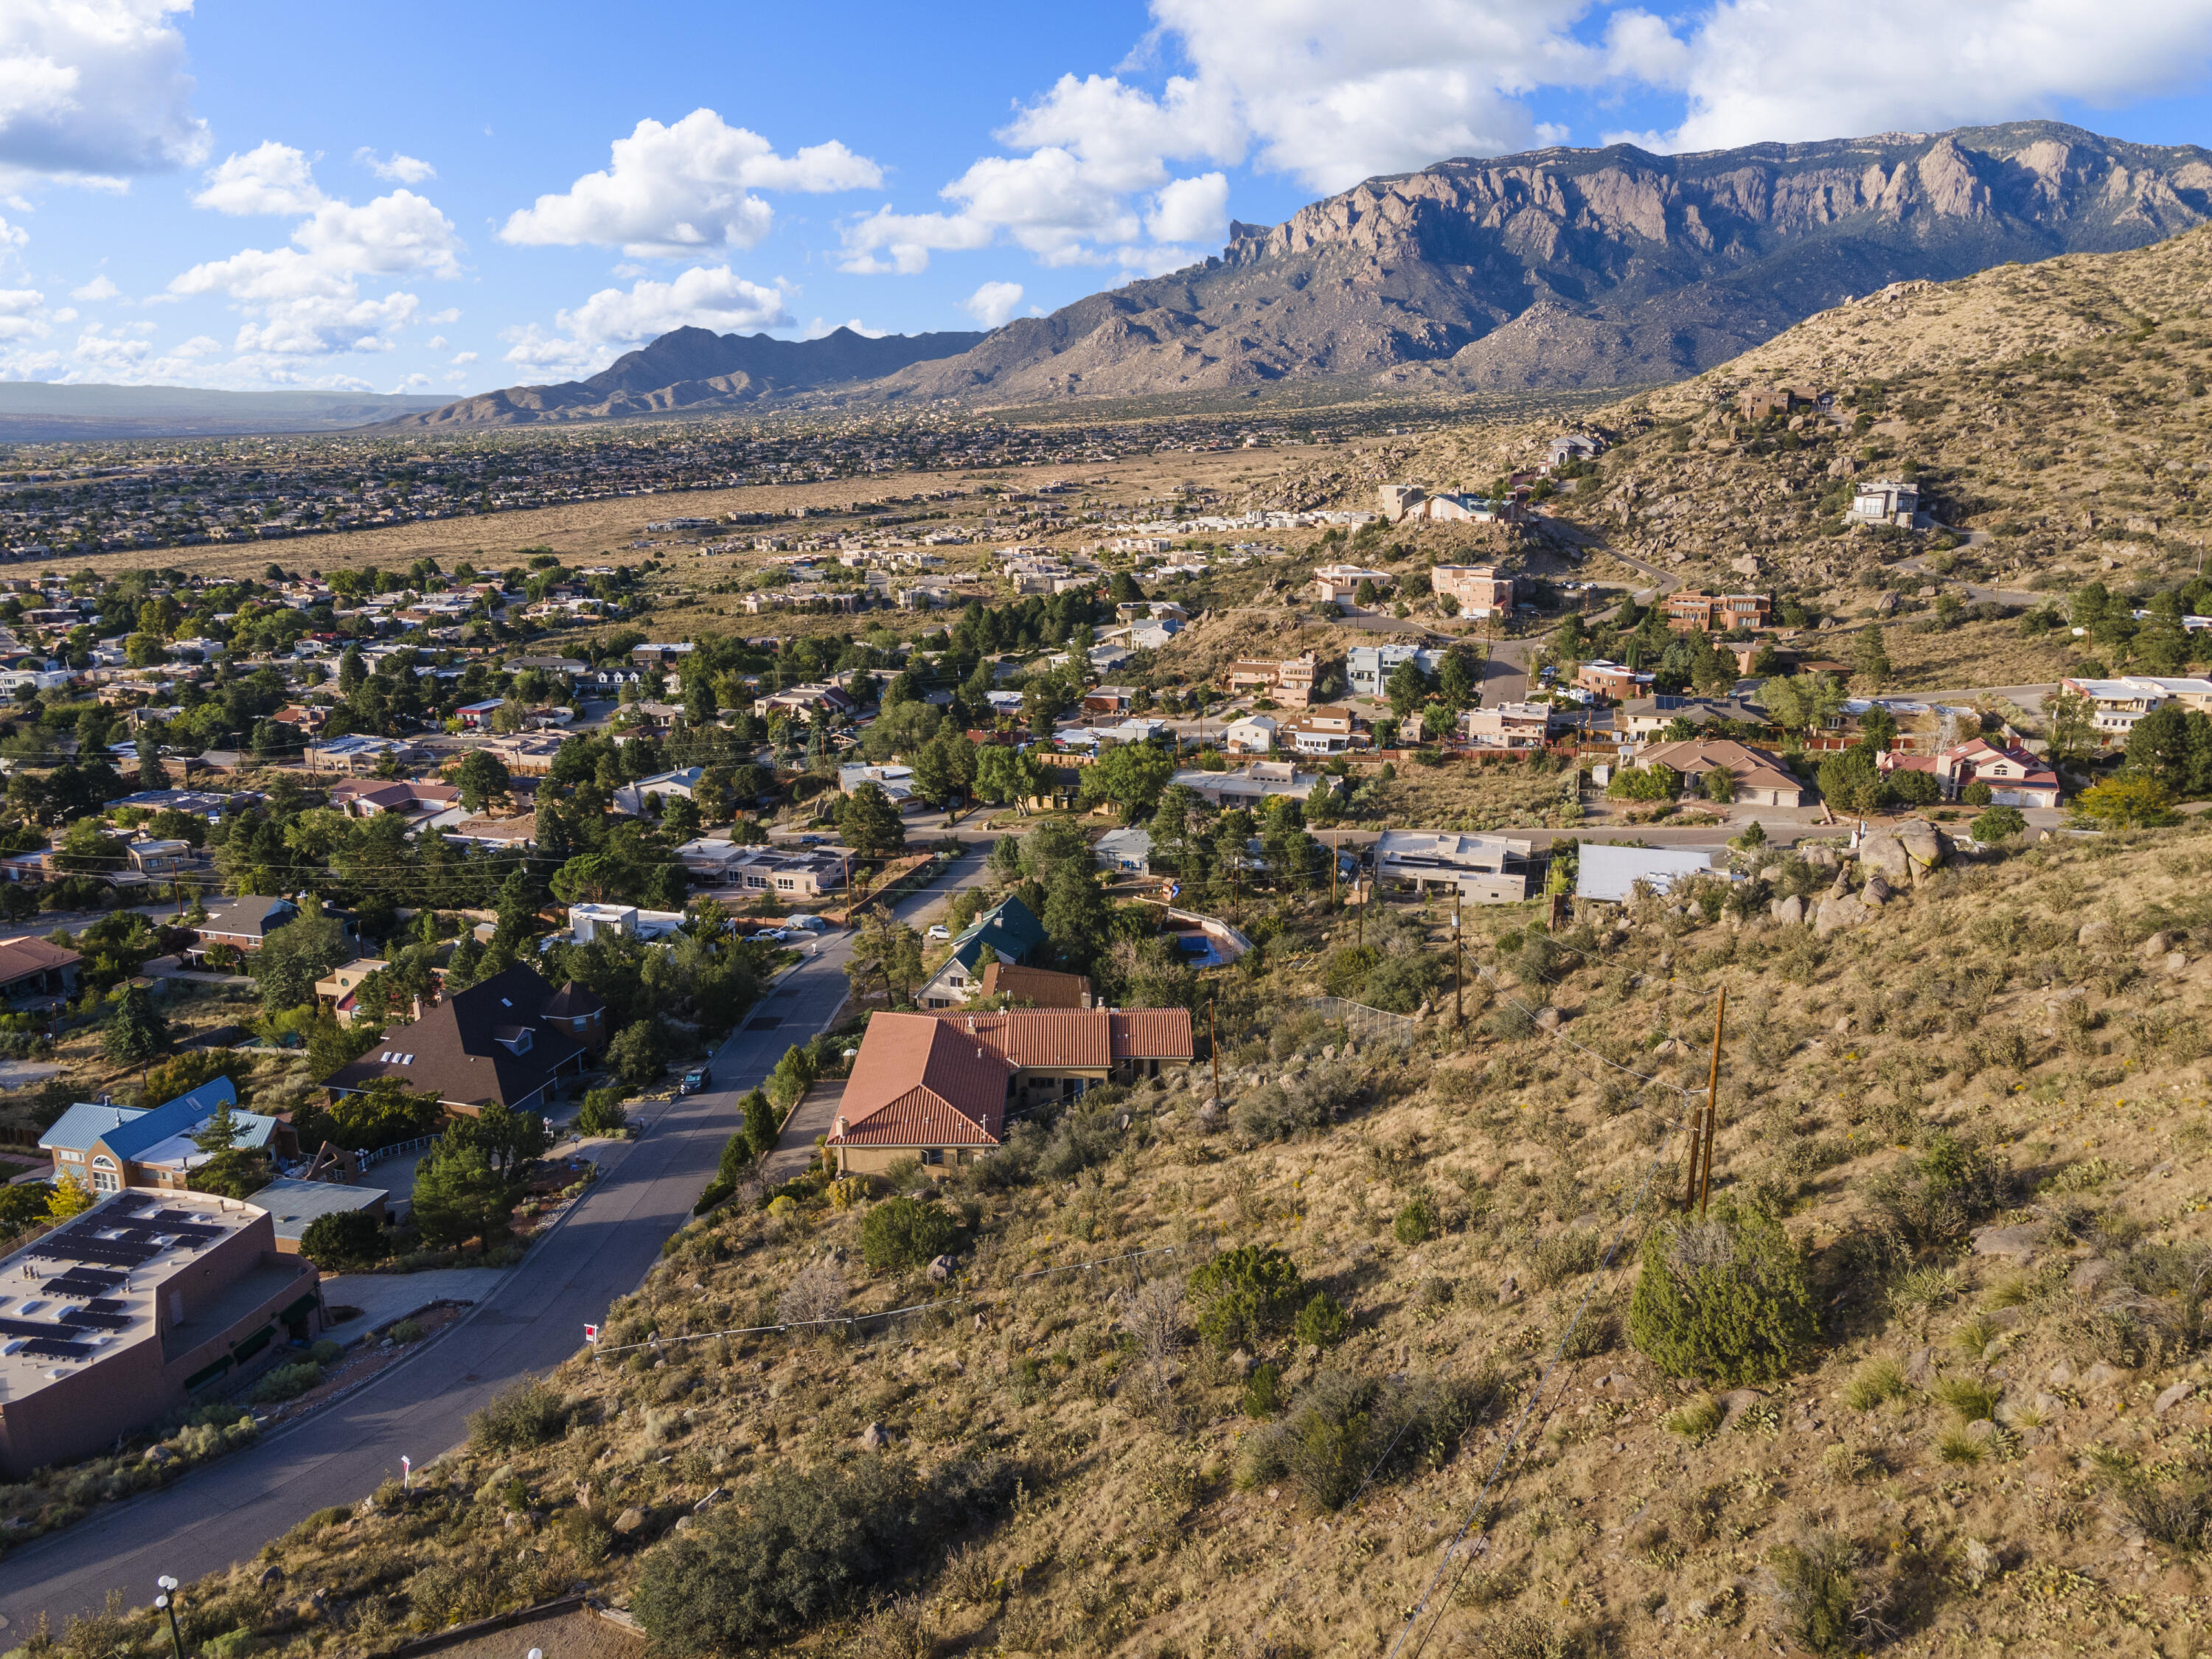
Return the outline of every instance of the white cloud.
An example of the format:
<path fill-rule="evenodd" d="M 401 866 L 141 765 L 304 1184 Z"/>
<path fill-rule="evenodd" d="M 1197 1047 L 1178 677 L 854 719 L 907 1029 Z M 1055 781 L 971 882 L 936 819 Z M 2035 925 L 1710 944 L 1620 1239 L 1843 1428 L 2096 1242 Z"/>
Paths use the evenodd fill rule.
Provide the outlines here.
<path fill-rule="evenodd" d="M 223 350 L 221 343 L 210 336 L 199 335 L 188 339 L 174 349 L 173 356 L 188 360 L 195 360 L 219 353 Z"/>
<path fill-rule="evenodd" d="M 380 158 L 371 148 L 362 147 L 356 151 L 354 160 L 382 179 L 408 185 L 419 184 L 436 177 L 435 168 L 428 163 L 396 151 L 388 158 Z"/>
<path fill-rule="evenodd" d="M 471 350 L 459 353 L 451 360 L 455 367 L 461 367 L 473 363 L 479 360 L 479 354 Z"/>
<path fill-rule="evenodd" d="M 11 224 L 3 217 L 0 217 L 0 257 L 26 246 L 29 240 L 28 234 L 19 227 Z"/>
<path fill-rule="evenodd" d="M 1147 234 L 1162 242 L 1218 242 L 1226 235 L 1229 186 L 1225 174 L 1215 172 L 1170 182 L 1156 192 L 1144 222 Z"/>
<path fill-rule="evenodd" d="M 448 307 L 437 313 L 432 313 L 424 319 L 428 323 L 436 325 L 448 325 L 459 320 L 462 313 L 456 307 Z"/>
<path fill-rule="evenodd" d="M 626 348 L 678 328 L 690 326 L 728 332 L 789 325 L 783 293 L 736 276 L 726 266 L 689 268 L 670 282 L 641 279 L 629 290 L 611 288 L 596 292 L 580 306 L 556 313 L 556 335 L 532 325 L 502 334 L 511 345 L 506 360 L 526 368 L 583 371 L 604 366 Z"/>
<path fill-rule="evenodd" d="M 435 351 L 442 351 L 449 349 L 449 342 L 441 335 L 432 337 L 426 343 L 428 349 Z"/>
<path fill-rule="evenodd" d="M 393 331 L 421 319 L 418 296 L 402 291 L 370 298 L 361 292 L 364 276 L 458 276 L 461 244 L 450 222 L 427 199 L 403 188 L 359 206 L 325 197 L 294 229 L 290 248 L 244 250 L 227 258 L 200 263 L 167 284 L 170 296 L 225 295 L 246 318 L 238 333 L 235 349 L 279 358 L 392 349 Z M 243 168 L 236 179 L 240 199 L 250 187 Z"/>
<path fill-rule="evenodd" d="M 118 296 L 122 290 L 104 273 L 95 275 L 90 282 L 71 290 L 70 298 L 82 302 L 98 302 L 111 300 Z"/>
<path fill-rule="evenodd" d="M 962 307 L 988 328 L 995 329 L 1006 321 L 1020 305 L 1024 291 L 1022 284 L 1004 281 L 993 281 L 983 283 L 962 304 Z"/>
<path fill-rule="evenodd" d="M 430 378 L 425 374 L 416 372 L 409 374 L 392 389 L 397 394 L 416 392 L 428 388 L 431 383 Z"/>
<path fill-rule="evenodd" d="M 33 289 L 0 289 L 0 342 L 45 337 L 49 331 L 44 294 Z"/>
<path fill-rule="evenodd" d="M 9 0 L 0 7 L 0 168 L 83 183 L 196 165 L 208 147 L 205 125 L 190 113 L 194 82 L 187 72 L 185 42 L 169 16 L 189 9 L 189 0 Z"/>
<path fill-rule="evenodd" d="M 313 179 L 310 163 L 301 150 L 266 140 L 250 152 L 231 155 L 208 173 L 206 186 L 191 199 L 197 206 L 230 215 L 296 215 L 313 212 L 327 200 Z"/>
<path fill-rule="evenodd" d="M 1681 149 L 1724 148 L 1761 140 L 1808 140 L 1900 130 L 1923 131 L 2051 112 L 2063 100 L 2104 104 L 2178 88 L 2203 76 L 2212 57 L 2212 11 L 2204 4 L 2090 3 L 2088 0 L 1949 0 L 1939 14 L 1941 50 L 1929 52 L 1931 16 L 1926 7 L 1890 0 L 1863 0 L 1846 15 L 1808 3 L 1786 5 L 1725 0 L 1708 13 L 1690 40 L 1681 82 L 1687 94 L 1687 115 L 1673 139 Z M 1874 62 L 1887 65 L 1878 76 L 1860 72 Z"/>
<path fill-rule="evenodd" d="M 684 258 L 723 247 L 751 247 L 769 232 L 774 213 L 756 191 L 827 192 L 880 185 L 880 167 L 834 141 L 781 155 L 761 135 L 726 125 L 715 112 L 702 107 L 671 125 L 643 118 L 629 137 L 614 141 L 610 167 L 579 177 L 566 192 L 541 195 L 532 207 L 513 212 L 499 234 L 514 244 L 619 246 L 632 257 Z"/>

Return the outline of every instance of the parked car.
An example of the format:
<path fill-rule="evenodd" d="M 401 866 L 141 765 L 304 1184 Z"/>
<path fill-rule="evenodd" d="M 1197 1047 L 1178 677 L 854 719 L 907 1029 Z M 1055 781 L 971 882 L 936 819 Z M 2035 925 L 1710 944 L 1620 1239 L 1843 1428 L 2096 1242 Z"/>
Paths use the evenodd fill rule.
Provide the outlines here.
<path fill-rule="evenodd" d="M 787 924 L 787 928 L 796 928 L 811 933 L 827 931 L 829 925 L 822 917 L 811 915 L 801 915 L 792 918 Z"/>
<path fill-rule="evenodd" d="M 685 1073 L 679 1087 L 679 1094 L 685 1095 L 697 1092 L 712 1083 L 710 1067 L 701 1066 L 690 1069 Z"/>
<path fill-rule="evenodd" d="M 934 941 L 947 941 L 951 937 L 949 928 L 946 925 L 940 923 L 931 926 L 927 931 L 927 939 Z"/>

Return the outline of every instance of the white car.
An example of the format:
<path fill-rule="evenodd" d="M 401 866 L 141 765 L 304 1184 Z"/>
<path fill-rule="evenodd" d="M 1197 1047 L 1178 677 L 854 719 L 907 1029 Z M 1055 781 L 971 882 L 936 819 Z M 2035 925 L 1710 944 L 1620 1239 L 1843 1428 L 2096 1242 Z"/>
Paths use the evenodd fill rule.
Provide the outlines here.
<path fill-rule="evenodd" d="M 951 936 L 948 927 L 940 923 L 931 926 L 928 929 L 927 934 L 927 939 L 933 941 L 941 941 L 949 940 Z"/>

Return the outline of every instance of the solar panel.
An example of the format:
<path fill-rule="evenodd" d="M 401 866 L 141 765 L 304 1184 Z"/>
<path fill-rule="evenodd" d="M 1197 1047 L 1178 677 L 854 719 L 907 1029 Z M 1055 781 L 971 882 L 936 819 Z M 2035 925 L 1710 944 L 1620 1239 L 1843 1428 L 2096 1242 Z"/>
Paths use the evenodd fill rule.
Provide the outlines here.
<path fill-rule="evenodd" d="M 64 1235 L 54 1235 L 29 1247 L 28 1255 L 72 1262 L 130 1267 L 141 1266 L 161 1253 L 159 1247 L 106 1241 L 74 1239 Z"/>
<path fill-rule="evenodd" d="M 153 1195 L 140 1192 L 119 1194 L 105 1206 L 105 1212 L 114 1215 L 133 1215 L 157 1201 Z"/>
<path fill-rule="evenodd" d="M 92 1311 L 87 1309 L 67 1309 L 57 1316 L 58 1322 L 64 1326 L 114 1331 L 127 1330 L 134 1322 L 126 1315 Z"/>
<path fill-rule="evenodd" d="M 79 1299 L 100 1297 L 122 1282 L 121 1274 L 97 1273 L 81 1267 L 44 1282 L 41 1288 L 49 1294 L 65 1298 Z"/>
<path fill-rule="evenodd" d="M 88 1345 L 46 1337 L 40 1337 L 26 1342 L 21 1352 L 33 1357 L 76 1359 L 89 1359 L 95 1356 L 97 1350 Z"/>
<path fill-rule="evenodd" d="M 86 1311 L 97 1313 L 113 1314 L 125 1312 L 128 1304 L 120 1299 L 102 1297 L 96 1297 L 87 1302 L 85 1307 Z"/>
<path fill-rule="evenodd" d="M 11 1318 L 0 1318 L 0 1335 L 30 1338 L 52 1338 L 67 1334 L 63 1328 L 53 1322 L 28 1321 Z"/>

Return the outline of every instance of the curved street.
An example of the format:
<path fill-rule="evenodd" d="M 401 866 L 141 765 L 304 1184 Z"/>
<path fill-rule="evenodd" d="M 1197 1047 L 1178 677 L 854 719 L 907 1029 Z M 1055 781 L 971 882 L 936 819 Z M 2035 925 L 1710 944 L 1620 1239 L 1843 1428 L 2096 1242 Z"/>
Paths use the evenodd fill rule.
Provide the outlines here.
<path fill-rule="evenodd" d="M 672 1101 L 641 1120 L 641 1138 L 607 1147 L 599 1159 L 600 1178 L 501 1285 L 447 1333 L 350 1397 L 155 1493 L 99 1510 L 77 1525 L 10 1552 L 0 1564 L 0 1609 L 10 1632 L 27 1632 L 43 1612 L 58 1635 L 70 1616 L 98 1611 L 113 1589 L 131 1607 L 150 1601 L 161 1574 L 190 1581 L 243 1559 L 319 1508 L 356 1501 L 398 1474 L 403 1455 L 419 1466 L 466 1438 L 468 1417 L 512 1382 L 555 1367 L 581 1347 L 583 1324 L 601 1322 L 612 1301 L 635 1290 L 712 1176 L 726 1139 L 739 1122 L 738 1097 L 763 1079 L 789 1046 L 826 1028 L 845 1000 L 850 935 L 833 934 L 773 988 L 714 1054 L 715 1089 Z M 981 852 L 972 845 L 933 885 L 893 907 L 908 922 L 981 877 Z"/>

